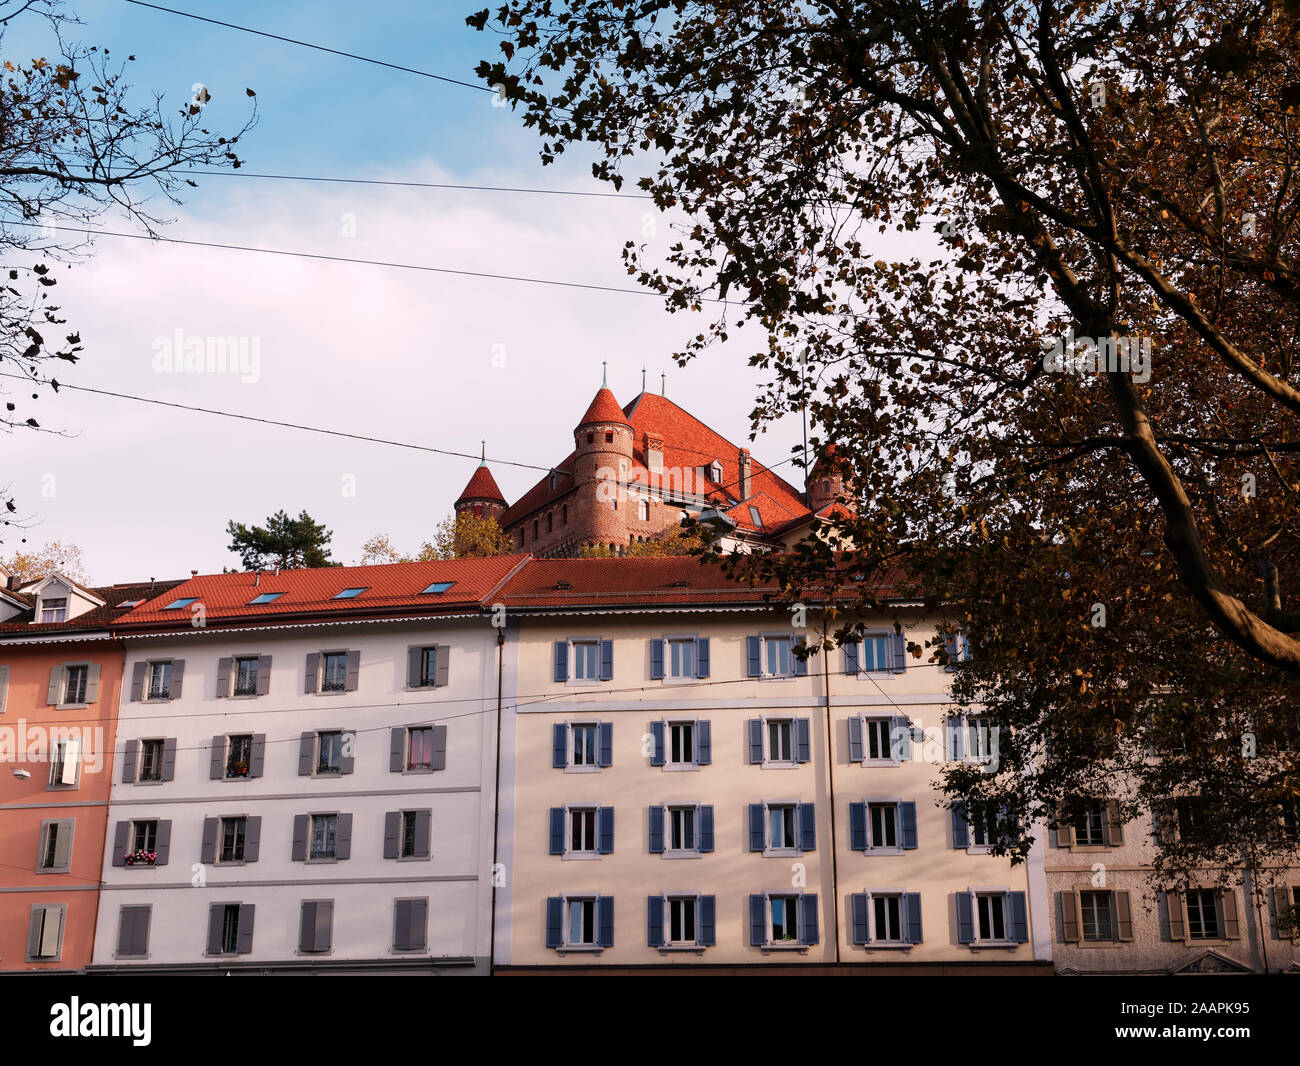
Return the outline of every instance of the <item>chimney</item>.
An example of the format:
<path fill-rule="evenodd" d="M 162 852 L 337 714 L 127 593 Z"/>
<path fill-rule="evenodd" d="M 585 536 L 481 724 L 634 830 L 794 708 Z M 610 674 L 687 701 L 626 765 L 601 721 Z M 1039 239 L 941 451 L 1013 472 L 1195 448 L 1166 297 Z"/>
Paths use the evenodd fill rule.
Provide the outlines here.
<path fill-rule="evenodd" d="M 745 500 L 751 496 L 751 455 L 749 449 L 741 447 L 738 458 L 739 472 L 738 494 L 739 500 Z"/>
<path fill-rule="evenodd" d="M 654 434 L 646 433 L 646 466 L 652 472 L 661 473 L 663 469 L 663 458 L 664 442 L 662 437 Z"/>
<path fill-rule="evenodd" d="M 197 577 L 198 572 L 197 569 L 192 569 L 191 572 L 191 576 L 192 578 Z"/>

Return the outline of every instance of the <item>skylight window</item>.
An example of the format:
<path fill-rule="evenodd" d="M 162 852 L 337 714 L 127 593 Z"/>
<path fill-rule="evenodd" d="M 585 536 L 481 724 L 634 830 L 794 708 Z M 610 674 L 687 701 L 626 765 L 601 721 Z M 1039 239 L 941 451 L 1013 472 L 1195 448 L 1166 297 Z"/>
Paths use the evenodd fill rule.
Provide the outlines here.
<path fill-rule="evenodd" d="M 368 589 L 367 587 L 346 588 L 332 598 L 337 599 L 346 599 L 355 598 Z"/>
<path fill-rule="evenodd" d="M 284 594 L 281 592 L 262 593 L 253 598 L 248 605 L 259 605 L 268 604 L 273 602 Z"/>
<path fill-rule="evenodd" d="M 134 599 L 132 600 L 127 600 L 120 602 L 117 606 L 118 609 L 123 609 L 136 607 L 145 601 L 142 599 Z"/>
<path fill-rule="evenodd" d="M 421 594 L 437 594 L 445 592 L 453 586 L 455 582 L 435 582 L 423 590 Z"/>
<path fill-rule="evenodd" d="M 180 598 L 173 601 L 162 608 L 162 610 L 178 610 L 188 606 L 196 601 L 197 597 Z"/>
<path fill-rule="evenodd" d="M 757 507 L 753 505 L 749 505 L 749 510 L 752 522 L 757 527 L 763 527 L 763 522 L 760 513 Z"/>

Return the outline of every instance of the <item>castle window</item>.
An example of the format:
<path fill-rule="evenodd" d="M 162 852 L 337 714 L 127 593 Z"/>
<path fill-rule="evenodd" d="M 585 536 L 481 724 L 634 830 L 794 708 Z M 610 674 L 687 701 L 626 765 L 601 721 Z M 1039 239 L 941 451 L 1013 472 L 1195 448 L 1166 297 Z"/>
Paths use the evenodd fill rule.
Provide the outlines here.
<path fill-rule="evenodd" d="M 586 443 L 590 445 L 594 443 L 594 432 L 588 432 L 586 435 Z"/>
<path fill-rule="evenodd" d="M 475 518 L 483 518 L 483 506 L 480 504 L 475 504 L 473 508 L 473 513 Z"/>
<path fill-rule="evenodd" d="M 547 516 L 547 531 L 549 535 L 553 530 L 553 514 L 548 512 Z"/>
<path fill-rule="evenodd" d="M 824 480 L 822 484 L 822 488 L 823 494 L 829 495 L 831 490 L 831 484 L 829 480 Z"/>
<path fill-rule="evenodd" d="M 567 525 L 567 504 L 562 506 L 561 517 L 561 526 Z"/>
<path fill-rule="evenodd" d="M 539 523 L 536 519 L 533 523 L 533 536 L 535 542 L 539 537 Z"/>
<path fill-rule="evenodd" d="M 723 475 L 721 464 L 715 461 L 709 465 L 708 470 L 709 479 L 716 483 L 721 483 Z"/>
<path fill-rule="evenodd" d="M 549 491 L 554 492 L 557 484 L 557 473 L 553 469 L 549 474 L 549 478 L 548 483 Z"/>
<path fill-rule="evenodd" d="M 605 443 L 612 443 L 614 439 L 614 434 L 612 430 L 605 430 Z"/>
<path fill-rule="evenodd" d="M 650 517 L 650 504 L 648 500 L 642 500 L 638 502 L 638 519 L 644 521 L 648 521 Z"/>

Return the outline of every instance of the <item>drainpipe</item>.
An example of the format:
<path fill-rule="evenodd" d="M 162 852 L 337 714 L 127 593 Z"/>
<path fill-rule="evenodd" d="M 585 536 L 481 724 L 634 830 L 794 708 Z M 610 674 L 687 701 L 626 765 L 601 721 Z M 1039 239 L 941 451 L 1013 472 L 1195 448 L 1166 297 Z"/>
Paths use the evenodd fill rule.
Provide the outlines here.
<path fill-rule="evenodd" d="M 840 904 L 838 873 L 838 839 L 836 831 L 836 809 L 833 776 L 834 759 L 833 750 L 834 735 L 830 704 L 829 673 L 829 657 L 826 647 L 827 626 L 826 609 L 823 605 L 822 618 L 823 687 L 825 706 L 828 793 L 830 809 L 832 875 L 833 931 L 835 950 L 835 964 L 841 964 L 840 940 L 839 936 L 840 920 L 839 910 Z"/>
<path fill-rule="evenodd" d="M 501 747 L 503 672 L 505 636 L 505 630 L 503 626 L 498 629 L 497 643 L 498 657 L 498 676 L 496 710 L 495 774 L 494 792 L 493 861 L 491 873 L 491 894 L 489 976 L 494 975 L 496 928 L 497 898 L 497 878 L 496 873 L 499 861 L 498 847 L 500 805 Z"/>

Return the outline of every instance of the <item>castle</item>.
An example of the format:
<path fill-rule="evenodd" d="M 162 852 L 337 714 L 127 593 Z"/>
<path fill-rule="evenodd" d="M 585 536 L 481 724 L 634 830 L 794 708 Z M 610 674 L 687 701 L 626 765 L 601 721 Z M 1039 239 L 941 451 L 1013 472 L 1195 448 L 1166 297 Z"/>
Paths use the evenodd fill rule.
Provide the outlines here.
<path fill-rule="evenodd" d="M 495 518 L 519 549 L 540 557 L 567 557 L 587 546 L 607 546 L 615 555 L 625 554 L 629 545 L 656 539 L 679 525 L 688 516 L 704 521 L 743 548 L 786 546 L 801 536 L 812 522 L 846 506 L 844 477 L 821 460 L 812 466 L 803 492 L 753 458 L 748 448 L 734 445 L 667 398 L 643 391 L 622 408 L 608 388 L 601 386 L 573 431 L 574 449 L 513 504 L 507 503 L 484 459 L 455 503 L 455 512 Z"/>

